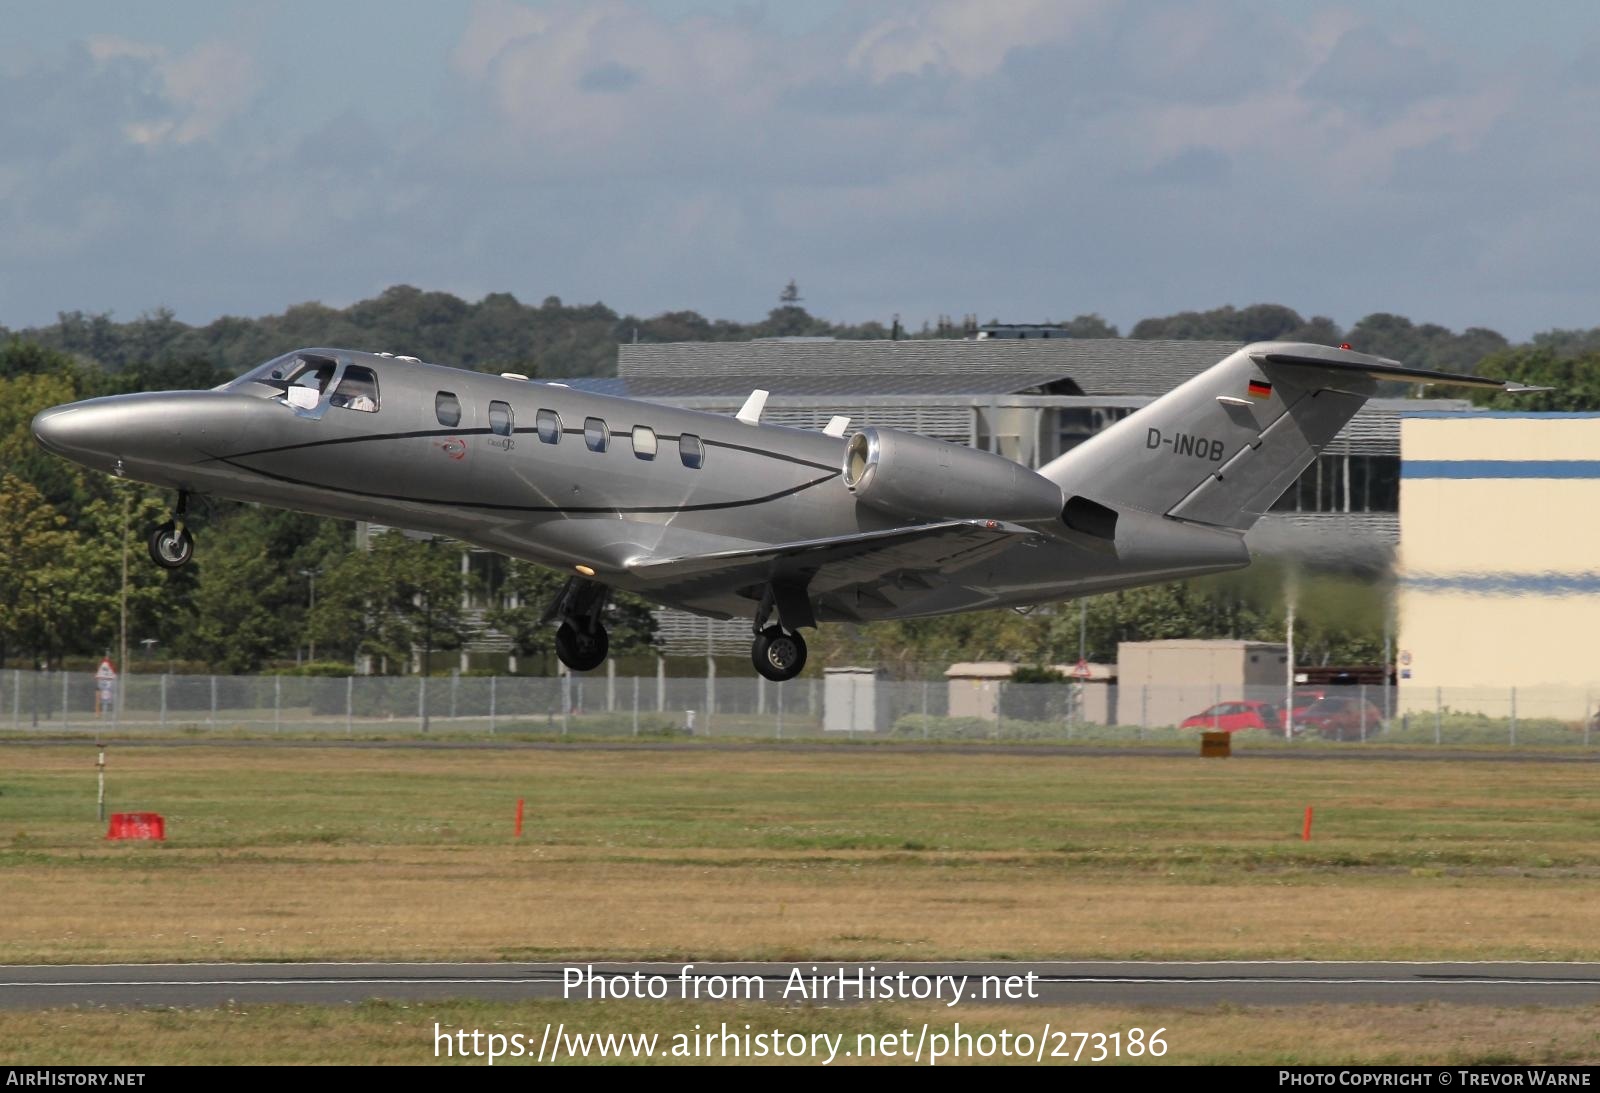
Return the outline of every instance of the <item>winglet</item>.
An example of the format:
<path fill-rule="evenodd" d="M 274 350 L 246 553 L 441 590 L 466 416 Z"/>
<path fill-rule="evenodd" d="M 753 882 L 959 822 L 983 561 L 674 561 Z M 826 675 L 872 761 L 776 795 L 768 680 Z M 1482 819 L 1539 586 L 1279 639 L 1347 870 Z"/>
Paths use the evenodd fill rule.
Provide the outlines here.
<path fill-rule="evenodd" d="M 843 415 L 833 415 L 824 430 L 825 435 L 837 438 L 844 436 L 851 420 L 849 416 Z"/>
<path fill-rule="evenodd" d="M 1504 393 L 1509 394 L 1522 394 L 1546 392 L 1557 390 L 1553 387 L 1517 384 L 1509 383 L 1504 387 Z"/>
<path fill-rule="evenodd" d="M 740 410 L 735 415 L 738 420 L 748 425 L 755 425 L 759 424 L 769 392 L 762 389 L 753 389 Z"/>

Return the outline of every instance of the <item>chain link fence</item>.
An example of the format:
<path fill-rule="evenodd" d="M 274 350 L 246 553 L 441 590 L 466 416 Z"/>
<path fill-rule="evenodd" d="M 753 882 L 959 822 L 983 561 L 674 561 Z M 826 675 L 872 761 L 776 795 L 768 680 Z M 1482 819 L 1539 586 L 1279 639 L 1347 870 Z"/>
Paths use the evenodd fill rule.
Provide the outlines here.
<path fill-rule="evenodd" d="M 1491 745 L 1509 748 L 1600 746 L 1598 693 L 1581 689 L 1329 687 L 1297 694 L 1291 719 L 1284 717 L 1282 688 L 1249 688 L 1241 695 L 1213 685 L 1119 686 L 1090 682 L 1035 683 L 934 679 L 895 682 L 863 670 L 774 684 L 758 677 L 574 676 L 357 676 L 346 678 L 153 674 L 124 676 L 109 688 L 92 673 L 0 671 L 0 729 L 20 733 L 268 734 L 367 737 L 419 735 L 674 736 L 774 739 L 788 738 L 1136 742 L 1186 742 L 1206 728 L 1231 731 L 1235 747 L 1279 746 L 1305 740 L 1433 746 Z"/>

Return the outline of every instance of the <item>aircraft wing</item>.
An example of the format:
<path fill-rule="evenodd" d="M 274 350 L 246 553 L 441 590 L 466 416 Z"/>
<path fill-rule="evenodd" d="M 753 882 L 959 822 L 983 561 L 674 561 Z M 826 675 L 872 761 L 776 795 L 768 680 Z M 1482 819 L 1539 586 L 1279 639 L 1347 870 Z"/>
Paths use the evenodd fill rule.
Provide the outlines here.
<path fill-rule="evenodd" d="M 974 564 L 1038 533 L 1014 523 L 988 520 L 959 520 L 680 557 L 642 559 L 627 565 L 630 573 L 649 582 L 665 598 L 684 601 L 713 590 L 748 589 L 753 592 L 771 582 L 803 587 L 808 598 L 831 607 L 829 614 L 851 615 L 848 601 L 866 599 L 878 604 L 923 595 L 944 582 L 945 573 Z"/>

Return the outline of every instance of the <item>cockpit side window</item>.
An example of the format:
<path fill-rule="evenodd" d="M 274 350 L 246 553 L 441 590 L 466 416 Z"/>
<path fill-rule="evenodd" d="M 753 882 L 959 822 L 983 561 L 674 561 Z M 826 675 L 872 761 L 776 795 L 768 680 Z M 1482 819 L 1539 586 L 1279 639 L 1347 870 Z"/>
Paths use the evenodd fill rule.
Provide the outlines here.
<path fill-rule="evenodd" d="M 489 403 L 489 418 L 490 432 L 496 435 L 509 436 L 513 433 L 513 412 L 508 403 L 496 400 Z"/>
<path fill-rule="evenodd" d="M 435 397 L 436 418 L 441 425 L 447 428 L 454 428 L 460 425 L 461 417 L 461 404 L 454 392 L 438 391 Z"/>
<path fill-rule="evenodd" d="M 376 412 L 379 408 L 378 384 L 374 372 L 369 368 L 349 364 L 345 369 L 338 386 L 330 400 L 330 405 L 365 412 Z"/>

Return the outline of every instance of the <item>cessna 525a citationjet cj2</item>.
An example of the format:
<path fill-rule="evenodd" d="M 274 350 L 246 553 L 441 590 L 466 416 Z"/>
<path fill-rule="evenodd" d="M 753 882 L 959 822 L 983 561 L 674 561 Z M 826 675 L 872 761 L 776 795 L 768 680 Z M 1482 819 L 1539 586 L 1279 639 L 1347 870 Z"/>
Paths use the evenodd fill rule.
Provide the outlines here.
<path fill-rule="evenodd" d="M 995 454 L 872 426 L 847 436 L 843 417 L 820 432 L 761 423 L 765 392 L 757 391 L 734 418 L 364 352 L 314 348 L 287 354 L 211 391 L 141 393 L 93 399 L 42 411 L 31 426 L 41 446 L 84 465 L 178 491 L 174 518 L 151 534 L 151 555 L 162 566 L 183 566 L 195 547 L 183 519 L 190 494 L 203 493 L 447 536 L 571 574 L 549 612 L 561 660 L 575 671 L 596 669 L 608 654 L 603 611 L 612 587 L 708 617 L 753 617 L 755 667 L 770 680 L 792 679 L 805 665 L 804 628 L 835 620 L 867 621 L 1023 605 L 1238 568 L 1250 562 L 1243 536 L 1385 380 L 1506 389 L 1499 381 L 1412 369 L 1375 356 L 1311 344 L 1257 343 L 1245 347 L 1035 472 Z"/>

